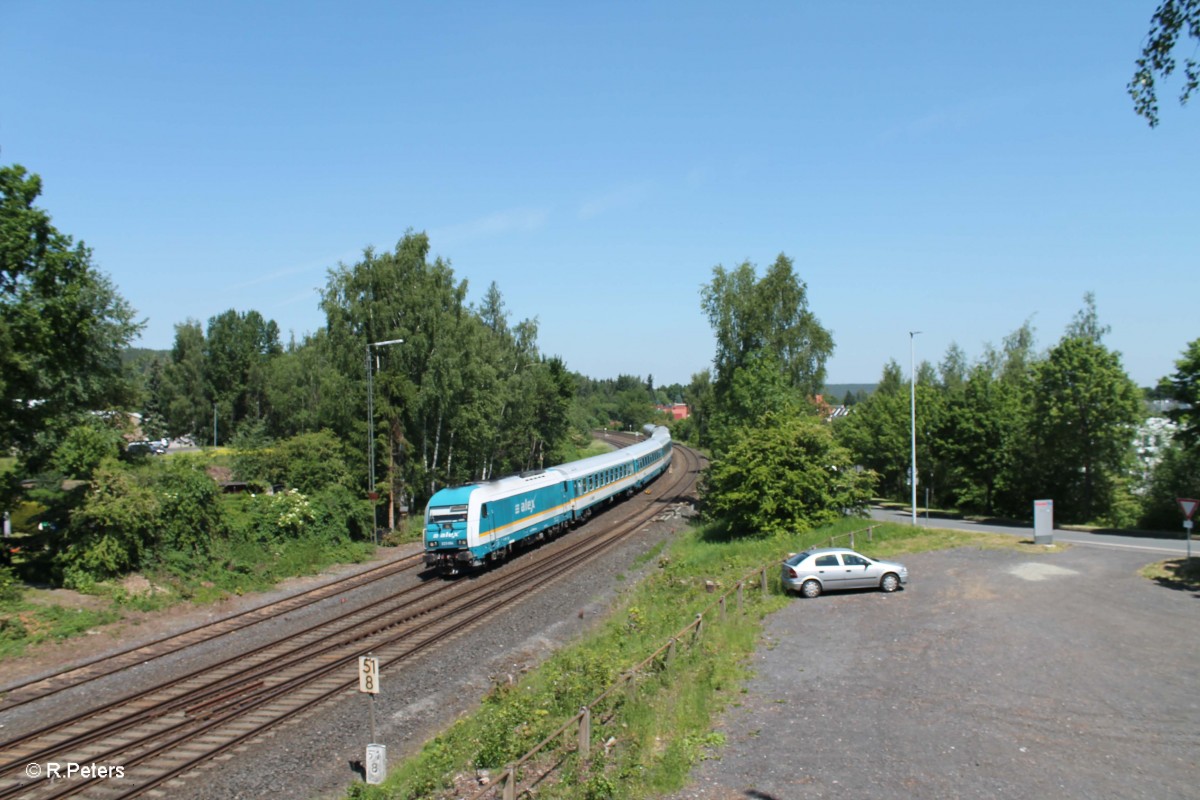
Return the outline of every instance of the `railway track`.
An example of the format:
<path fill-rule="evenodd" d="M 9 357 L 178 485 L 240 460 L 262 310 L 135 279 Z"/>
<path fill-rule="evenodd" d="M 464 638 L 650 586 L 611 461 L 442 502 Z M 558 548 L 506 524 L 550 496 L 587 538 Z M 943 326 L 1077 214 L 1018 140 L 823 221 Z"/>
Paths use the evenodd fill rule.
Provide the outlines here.
<path fill-rule="evenodd" d="M 57 673 L 0 686 L 0 715 L 10 711 L 147 662 L 176 654 L 200 642 L 241 631 L 318 603 L 331 597 L 359 589 L 402 573 L 419 571 L 422 567 L 421 554 L 414 554 L 323 585 L 315 589 L 176 633 L 161 637 L 75 664 Z"/>
<path fill-rule="evenodd" d="M 357 689 L 357 657 L 372 652 L 385 667 L 401 663 L 471 629 L 624 541 L 673 501 L 684 499 L 692 489 L 700 460 L 694 452 L 676 446 L 673 468 L 648 488 L 646 494 L 614 507 L 594 523 L 527 553 L 500 568 L 458 581 L 429 580 L 389 594 L 386 598 L 347 611 L 295 635 L 267 642 L 235 657 L 176 676 L 172 681 L 127 695 L 116 702 L 47 721 L 36 729 L 0 742 L 0 797 L 54 798 L 81 795 L 92 797 L 133 797 L 181 777 L 209 761 L 336 696 Z M 30 776 L 27 765 L 51 761 L 62 763 L 121 766 L 123 777 L 50 781 Z M 109 669 L 99 661 L 85 669 Z M 418 567 L 397 565 L 395 572 Z M 128 660 L 135 651 L 120 654 Z M 125 667 L 112 667 L 106 675 Z"/>

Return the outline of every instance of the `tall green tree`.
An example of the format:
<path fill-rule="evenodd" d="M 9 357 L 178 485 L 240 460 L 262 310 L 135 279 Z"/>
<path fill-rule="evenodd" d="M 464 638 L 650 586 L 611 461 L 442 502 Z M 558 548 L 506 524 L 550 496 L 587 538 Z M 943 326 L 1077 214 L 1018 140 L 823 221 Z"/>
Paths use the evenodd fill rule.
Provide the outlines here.
<path fill-rule="evenodd" d="M 40 178 L 18 165 L 0 167 L 0 451 L 18 450 L 33 462 L 43 462 L 83 412 L 117 407 L 132 398 L 132 386 L 122 366 L 121 352 L 143 327 L 134 320 L 134 311 L 111 283 L 92 263 L 92 250 L 53 227 L 49 213 L 34 204 L 43 188 Z"/>
<path fill-rule="evenodd" d="M 213 414 L 212 393 L 206 382 L 205 345 L 203 329 L 198 321 L 187 320 L 175 325 L 175 338 L 169 359 L 163 370 L 161 406 L 165 412 L 169 434 L 174 437 L 191 436 L 199 443 L 212 442 Z"/>
<path fill-rule="evenodd" d="M 270 361 L 282 353 L 277 323 L 267 320 L 257 311 L 240 312 L 231 309 L 209 319 L 205 336 L 204 353 L 205 381 L 213 400 L 217 405 L 220 419 L 225 421 L 221 441 L 227 440 L 245 420 L 263 419 L 269 416 L 266 387 Z"/>
<path fill-rule="evenodd" d="M 713 391 L 710 371 L 706 369 L 692 375 L 690 381 L 683 394 L 684 402 L 688 405 L 689 414 L 684 431 L 688 434 L 687 440 L 701 447 L 711 447 L 710 429 L 713 411 Z"/>
<path fill-rule="evenodd" d="M 170 432 L 164 403 L 165 393 L 163 374 L 163 363 L 158 359 L 154 359 L 148 369 L 142 396 L 141 427 L 142 435 L 149 439 L 160 439 L 169 436 Z"/>
<path fill-rule="evenodd" d="M 904 380 L 901 369 L 895 360 L 890 360 L 885 366 L 875 392 L 863 401 L 855 405 L 853 413 L 835 421 L 834 427 L 839 443 L 851 449 L 858 463 L 877 473 L 879 490 L 890 497 L 906 497 L 907 478 L 911 458 L 910 403 L 908 382 Z"/>
<path fill-rule="evenodd" d="M 1025 468 L 1032 481 L 1031 490 L 1055 500 L 1056 517 L 1068 521 L 1111 519 L 1118 482 L 1129 457 L 1135 428 L 1141 413 L 1140 392 L 1121 366 L 1120 357 L 1100 343 L 1080 336 L 1067 336 L 1034 369 L 1032 407 L 1030 411 Z"/>
<path fill-rule="evenodd" d="M 305 337 L 300 343 L 291 340 L 283 353 L 269 360 L 265 385 L 266 403 L 271 412 L 267 420 L 268 433 L 276 439 L 284 439 L 303 433 L 327 429 L 345 433 L 353 430 L 365 413 L 365 407 L 361 408 L 346 400 L 356 396 L 363 379 L 361 365 L 357 372 L 346 374 L 337 369 L 328 332 L 323 329 Z M 350 462 L 359 468 L 365 460 L 361 448 L 357 448 Z"/>
<path fill-rule="evenodd" d="M 1177 499 L 1182 497 L 1191 498 L 1200 498 L 1200 448 L 1183 448 L 1177 440 L 1164 448 L 1152 470 L 1143 496 L 1139 525 L 1147 529 L 1178 531 L 1182 520 Z"/>
<path fill-rule="evenodd" d="M 1200 337 L 1187 345 L 1180 359 L 1175 362 L 1176 370 L 1170 377 L 1162 379 L 1159 385 L 1160 394 L 1165 398 L 1175 401 L 1179 406 L 1166 412 L 1168 417 L 1179 427 L 1176 437 L 1184 448 L 1191 450 L 1200 450 Z"/>
<path fill-rule="evenodd" d="M 423 499 L 440 486 L 542 464 L 560 448 L 568 429 L 568 408 L 560 396 L 574 384 L 559 361 L 542 359 L 537 347 L 537 322 L 528 319 L 510 327 L 498 287 L 491 286 L 478 310 L 466 303 L 467 283 L 456 278 L 448 262 L 430 257 L 427 235 L 409 232 L 390 253 L 366 249 L 360 262 L 331 269 L 322 298 L 331 366 L 346 378 L 346 390 L 340 401 L 358 415 L 328 427 L 349 440 L 375 444 L 378 490 L 399 493 L 411 502 Z M 375 426 L 366 431 L 365 354 L 368 344 L 402 338 L 404 343 L 371 349 L 370 367 L 374 392 Z"/>
<path fill-rule="evenodd" d="M 753 264 L 744 262 L 731 271 L 719 265 L 714 267 L 712 280 L 702 288 L 702 307 L 708 318 L 716 340 L 714 383 L 721 395 L 738 369 L 765 352 L 775 357 L 788 385 L 807 398 L 820 393 L 825 381 L 825 364 L 834 347 L 832 336 L 808 308 L 807 285 L 796 275 L 792 260 L 782 253 L 759 280 Z"/>
<path fill-rule="evenodd" d="M 1018 383 L 1000 378 L 987 363 L 981 363 L 972 367 L 961 392 L 950 400 L 945 425 L 940 437 L 950 468 L 950 486 L 953 504 L 964 510 L 995 513 L 997 497 L 1012 469 L 1014 455 L 1025 420 L 1022 403 L 1023 397 Z"/>
<path fill-rule="evenodd" d="M 970 369 L 965 352 L 956 342 L 952 342 L 939 365 L 939 374 L 940 386 L 950 392 L 954 392 L 961 389 L 967 379 Z"/>
<path fill-rule="evenodd" d="M 1141 56 L 1136 61 L 1137 68 L 1127 88 L 1133 100 L 1135 112 L 1146 119 L 1151 128 L 1159 124 L 1156 78 L 1166 78 L 1174 73 L 1177 63 L 1174 55 L 1183 33 L 1200 45 L 1200 0 L 1164 0 L 1157 8 L 1151 19 L 1151 27 L 1146 37 Z M 1185 104 L 1200 85 L 1200 62 L 1190 56 L 1184 59 L 1184 79 L 1179 99 L 1181 105 Z"/>

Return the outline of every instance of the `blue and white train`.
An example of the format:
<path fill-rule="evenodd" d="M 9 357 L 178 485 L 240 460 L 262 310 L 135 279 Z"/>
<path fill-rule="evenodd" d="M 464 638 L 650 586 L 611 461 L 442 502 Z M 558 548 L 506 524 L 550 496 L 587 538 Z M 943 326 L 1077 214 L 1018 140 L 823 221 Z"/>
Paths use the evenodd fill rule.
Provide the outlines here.
<path fill-rule="evenodd" d="M 672 445 L 669 431 L 664 427 L 646 426 L 647 438 L 631 446 L 570 463 L 491 481 L 441 489 L 432 496 L 425 511 L 425 564 L 447 575 L 505 558 L 515 547 L 548 537 L 588 518 L 597 507 L 623 494 L 632 494 L 666 470 L 671 463 Z"/>

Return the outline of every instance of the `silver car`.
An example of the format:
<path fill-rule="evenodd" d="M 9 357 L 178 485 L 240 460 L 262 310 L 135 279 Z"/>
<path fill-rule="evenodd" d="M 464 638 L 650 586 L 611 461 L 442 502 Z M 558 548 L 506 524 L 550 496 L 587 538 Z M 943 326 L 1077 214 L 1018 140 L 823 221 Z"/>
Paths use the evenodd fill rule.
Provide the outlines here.
<path fill-rule="evenodd" d="M 877 587 L 885 592 L 892 592 L 908 581 L 908 570 L 901 564 L 873 559 L 851 550 L 842 548 L 816 548 L 789 556 L 782 564 L 782 580 L 785 591 L 797 591 L 805 597 L 813 598 L 826 591 Z"/>

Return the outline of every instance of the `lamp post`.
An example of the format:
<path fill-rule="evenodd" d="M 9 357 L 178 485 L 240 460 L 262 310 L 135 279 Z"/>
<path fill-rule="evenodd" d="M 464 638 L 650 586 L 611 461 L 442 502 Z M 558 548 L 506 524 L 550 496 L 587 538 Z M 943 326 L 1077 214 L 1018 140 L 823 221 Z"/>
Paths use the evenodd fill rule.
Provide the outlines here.
<path fill-rule="evenodd" d="M 368 343 L 366 347 L 367 396 L 368 416 L 368 442 L 369 496 L 372 502 L 372 535 L 373 543 L 377 543 L 376 539 L 377 521 L 377 510 L 374 503 L 377 497 L 375 490 L 375 464 L 374 431 L 373 386 L 373 371 L 371 361 L 371 349 L 390 345 L 403 343 L 404 339 L 394 339 Z"/>
<path fill-rule="evenodd" d="M 923 332 L 920 331 L 910 331 L 910 419 L 911 441 L 910 481 L 911 487 L 911 524 L 915 526 L 917 522 L 917 472 L 916 449 L 915 414 L 915 336 Z"/>

